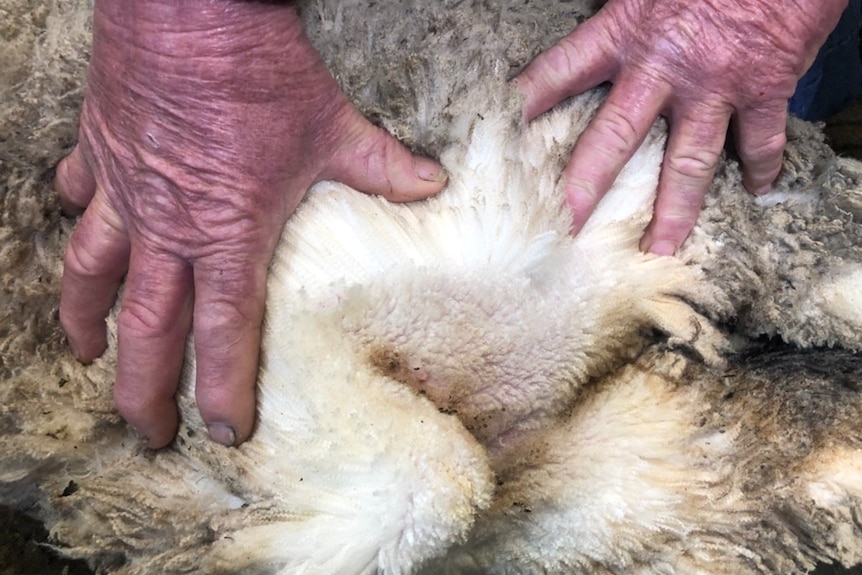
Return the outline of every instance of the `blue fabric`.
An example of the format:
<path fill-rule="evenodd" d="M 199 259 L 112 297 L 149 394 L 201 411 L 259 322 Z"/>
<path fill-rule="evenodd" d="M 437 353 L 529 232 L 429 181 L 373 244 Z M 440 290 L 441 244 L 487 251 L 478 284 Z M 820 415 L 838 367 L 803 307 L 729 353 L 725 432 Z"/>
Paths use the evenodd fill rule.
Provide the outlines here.
<path fill-rule="evenodd" d="M 862 29 L 862 0 L 850 0 L 849 4 L 837 26 L 825 43 L 811 67 L 798 83 L 796 92 L 789 102 L 789 110 L 791 114 L 806 120 L 819 121 L 827 118 L 849 104 L 862 95 L 862 57 L 860 57 L 860 29 Z"/>

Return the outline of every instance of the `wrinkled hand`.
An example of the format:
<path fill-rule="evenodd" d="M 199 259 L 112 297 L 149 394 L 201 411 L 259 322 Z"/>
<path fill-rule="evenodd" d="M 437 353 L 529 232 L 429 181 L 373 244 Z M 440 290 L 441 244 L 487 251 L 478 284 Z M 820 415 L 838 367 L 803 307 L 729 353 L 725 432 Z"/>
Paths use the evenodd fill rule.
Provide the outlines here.
<path fill-rule="evenodd" d="M 170 0 L 96 0 L 93 50 L 77 148 L 59 165 L 55 185 L 66 209 L 87 207 L 66 251 L 60 310 L 61 321 L 75 356 L 86 363 L 101 354 L 106 346 L 105 321 L 124 275 L 125 285 L 118 322 L 118 361 L 114 394 L 119 411 L 152 448 L 166 445 L 175 435 L 178 415 L 174 398 L 188 332 L 193 325 L 197 366 L 196 401 L 214 440 L 231 446 L 247 439 L 254 423 L 254 393 L 267 268 L 283 225 L 312 182 L 332 178 L 399 202 L 421 198 L 441 190 L 445 176 L 437 162 L 412 156 L 399 142 L 364 120 L 348 102 L 305 37 L 293 7 L 282 4 L 206 0 L 175 3 Z"/>
<path fill-rule="evenodd" d="M 672 254 L 683 242 L 695 224 L 705 194 L 717 166 L 731 119 L 739 155 L 744 165 L 744 186 L 754 194 L 766 194 L 780 169 L 784 147 L 787 101 L 846 6 L 848 0 L 610 0 L 596 16 L 576 28 L 572 33 L 535 59 L 515 81 L 526 96 L 525 115 L 530 120 L 569 96 L 581 93 L 606 81 L 614 83 L 609 96 L 579 140 L 563 175 L 568 202 L 573 210 L 573 231 L 579 231 L 660 114 L 667 118 L 670 132 L 652 221 L 641 242 L 641 248 L 662 255 Z"/>

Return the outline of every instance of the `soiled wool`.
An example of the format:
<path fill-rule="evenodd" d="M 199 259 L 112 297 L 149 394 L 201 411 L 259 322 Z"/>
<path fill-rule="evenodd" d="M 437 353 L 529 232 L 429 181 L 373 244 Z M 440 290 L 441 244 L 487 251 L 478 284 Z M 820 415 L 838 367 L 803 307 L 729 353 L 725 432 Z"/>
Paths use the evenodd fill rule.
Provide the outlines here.
<path fill-rule="evenodd" d="M 5 43 L 17 49 L 7 76 L 15 82 L 0 128 L 3 139 L 2 282 L 10 303 L 3 308 L 0 423 L 0 501 L 45 520 L 56 547 L 110 573 L 501 573 L 688 574 L 805 573 L 819 561 L 862 562 L 862 398 L 859 387 L 862 371 L 862 251 L 862 166 L 833 156 L 815 127 L 795 123 L 777 192 L 760 201 L 743 192 L 736 162 L 724 160 L 697 228 L 676 259 L 640 254 L 636 243 L 649 219 L 666 135 L 659 122 L 583 231 L 573 239 L 556 180 L 572 146 L 604 95 L 590 92 L 524 127 L 517 99 L 504 80 L 542 48 L 596 8 L 587 2 L 529 4 L 500 2 L 313 1 L 302 6 L 310 36 L 358 107 L 419 149 L 440 157 L 451 178 L 438 198 L 411 205 L 393 205 L 327 181 L 316 186 L 286 227 L 271 269 L 258 392 L 258 425 L 251 440 L 236 450 L 210 443 L 194 404 L 194 358 L 189 356 L 178 396 L 184 416 L 176 443 L 159 453 L 143 450 L 112 409 L 110 394 L 115 347 L 91 366 L 78 366 L 65 351 L 55 317 L 60 254 L 71 225 L 50 208 L 50 168 L 70 144 L 86 56 L 87 2 L 45 1 L 32 9 L 10 0 L 24 31 Z M 762 334 L 784 339 L 791 347 L 753 341 Z"/>

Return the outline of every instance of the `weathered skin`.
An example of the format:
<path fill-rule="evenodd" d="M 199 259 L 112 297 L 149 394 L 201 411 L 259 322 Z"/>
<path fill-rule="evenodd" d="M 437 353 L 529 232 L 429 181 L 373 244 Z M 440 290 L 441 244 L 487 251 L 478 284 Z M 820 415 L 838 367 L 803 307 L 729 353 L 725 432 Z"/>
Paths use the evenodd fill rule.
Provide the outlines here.
<path fill-rule="evenodd" d="M 509 77 L 583 18 L 596 3 L 453 0 L 437 2 L 315 0 L 301 13 L 309 36 L 353 102 L 432 156 L 441 156 L 465 200 L 455 227 L 449 218 L 426 219 L 432 207 L 450 205 L 451 195 L 399 207 L 331 184 L 331 195 L 312 194 L 288 224 L 283 256 L 296 249 L 310 256 L 287 277 L 297 291 L 268 290 L 270 301 L 288 311 L 326 291 L 304 273 L 312 265 L 362 284 L 347 299 L 327 298 L 304 313 L 266 324 L 293 335 L 282 348 L 268 343 L 261 357 L 291 377 L 262 380 L 259 424 L 251 440 L 232 450 L 209 441 L 187 378 L 181 431 L 169 449 L 142 450 L 111 404 L 117 342 L 93 364 L 81 365 L 66 352 L 57 316 L 62 248 L 74 223 L 57 212 L 49 185 L 53 168 L 74 140 L 89 49 L 90 0 L 4 0 L 26 25 L 17 39 L 0 23 L 0 98 L 0 407 L 0 502 L 43 520 L 55 543 L 106 572 L 134 574 L 207 572 L 206 562 L 228 562 L 225 573 L 275 569 L 271 554 L 312 566 L 324 573 L 351 573 L 351 568 L 328 567 L 350 547 L 380 549 L 378 565 L 397 567 L 442 550 L 475 518 L 469 546 L 446 552 L 453 560 L 472 555 L 513 572 L 575 572 L 574 563 L 596 565 L 592 573 L 806 574 L 819 561 L 859 562 L 861 471 L 859 360 L 848 351 L 767 357 L 726 356 L 737 374 L 712 373 L 679 349 L 654 344 L 636 361 L 604 345 L 587 355 L 598 379 L 544 413 L 559 423 L 542 428 L 514 454 L 493 448 L 494 479 L 477 442 L 513 428 L 491 411 L 497 398 L 530 415 L 543 387 L 516 385 L 525 381 L 573 392 L 572 363 L 513 362 L 513 349 L 548 357 L 553 326 L 566 322 L 556 301 L 577 303 L 576 293 L 541 272 L 575 280 L 552 259 L 538 266 L 552 238 L 581 245 L 614 230 L 599 217 L 632 205 L 630 194 L 610 195 L 577 238 L 566 237 L 571 219 L 554 188 L 575 137 L 548 136 L 551 170 L 502 170 L 493 162 L 470 180 L 453 168 L 468 155 L 452 147 L 493 120 L 490 76 Z M 627 234 L 627 257 L 663 267 L 683 261 L 728 297 L 682 298 L 744 340 L 762 333 L 790 338 L 798 346 L 834 344 L 861 350 L 862 214 L 860 165 L 835 158 L 815 128 L 792 121 L 785 163 L 774 193 L 760 199 L 743 192 L 735 160 L 723 159 L 700 222 L 676 259 L 638 254 L 636 244 L 649 215 Z M 667 287 L 669 278 L 653 271 L 635 277 L 608 249 L 583 249 L 576 268 L 587 274 L 594 264 L 613 272 L 579 284 L 617 305 L 620 315 L 609 316 L 590 298 L 570 317 L 576 333 L 584 333 L 584 311 L 630 334 L 633 304 L 661 305 L 641 290 Z M 418 252 L 435 261 L 454 263 L 495 257 L 497 274 L 463 264 L 462 290 L 447 298 L 423 272 L 410 263 Z M 583 118 L 579 134 L 603 98 L 599 90 L 529 125 L 535 131 L 554 118 Z M 358 204 L 398 215 L 386 235 L 353 208 Z M 670 339 L 674 346 L 702 342 L 702 320 L 675 323 L 695 330 Z M 498 211 L 471 183 L 516 194 Z M 303 329 L 302 317 L 356 327 L 350 333 Z M 662 153 L 658 145 L 648 168 L 627 171 L 656 185 Z M 403 503 L 419 503 L 431 513 L 420 520 L 398 520 Z M 511 100 L 510 143 L 519 145 L 520 105 Z M 495 162 L 522 168 L 523 161 L 478 145 Z M 325 216 L 320 232 L 295 235 L 314 213 Z M 507 219 L 514 213 L 533 214 L 553 199 L 550 218 Z M 667 339 L 651 330 L 631 335 L 643 344 Z M 398 277 L 409 278 L 416 291 L 388 290 Z M 491 185 L 509 173 L 519 187 Z M 541 570 L 555 551 L 566 562 Z M 392 554 L 392 541 L 417 544 Z M 336 264 L 308 246 L 329 248 Z M 493 390 L 481 404 L 470 390 Z M 405 267 L 400 277 L 379 260 Z M 438 284 L 453 288 L 452 275 L 441 275 Z M 355 355 L 344 356 L 344 342 L 354 342 Z M 259 537 L 281 527 L 285 538 Z M 398 302 L 400 324 L 388 312 Z M 682 288 L 703 287 L 687 279 Z"/>
<path fill-rule="evenodd" d="M 349 104 L 308 43 L 292 5 L 198 0 L 180 7 L 161 0 L 103 0 L 95 5 L 93 56 L 78 148 L 59 169 L 57 187 L 67 207 L 89 207 L 67 251 L 61 317 L 75 355 L 86 363 L 102 353 L 106 345 L 103 321 L 125 274 L 126 285 L 120 322 L 116 402 L 121 413 L 153 448 L 173 439 L 177 423 L 174 395 L 187 334 L 194 323 L 199 370 L 198 403 L 214 439 L 229 446 L 244 441 L 253 426 L 253 390 L 265 290 L 264 277 L 279 231 L 309 186 L 320 179 L 332 179 L 397 200 L 417 199 L 439 191 L 444 177 L 436 163 L 414 157 L 389 136 L 367 123 Z M 577 233 L 660 113 L 670 118 L 672 129 L 653 222 L 640 247 L 659 254 L 673 254 L 693 227 L 733 115 L 748 190 L 763 194 L 779 171 L 784 144 L 785 100 L 846 4 L 846 0 L 789 2 L 780 6 L 766 0 L 721 0 L 681 1 L 613 0 L 593 19 L 536 60 L 518 80 L 527 96 L 525 114 L 530 119 L 567 97 L 611 79 L 616 87 L 582 140 L 564 173 Z"/>
<path fill-rule="evenodd" d="M 119 355 L 115 392 L 116 407 L 151 447 L 163 447 L 174 437 L 177 425 L 175 393 L 187 335 L 193 323 L 198 364 L 198 405 L 214 440 L 229 446 L 244 441 L 251 432 L 254 415 L 254 389 L 267 268 L 281 228 L 312 182 L 331 178 L 398 202 L 422 198 L 440 190 L 445 177 L 436 161 L 414 157 L 389 134 L 371 125 L 352 107 L 310 45 L 292 5 L 198 0 L 181 4 L 157 0 L 101 0 L 95 4 L 93 50 L 78 146 L 59 168 L 56 186 L 66 207 L 87 208 L 66 252 L 60 316 L 76 358 L 88 363 L 106 347 L 104 319 L 113 305 L 121 279 L 126 276 L 119 326 Z"/>
<path fill-rule="evenodd" d="M 695 225 L 707 189 L 718 165 L 729 123 L 733 123 L 738 152 L 744 165 L 744 184 L 749 193 L 767 194 L 780 169 L 786 139 L 787 101 L 846 6 L 847 0 L 809 0 L 778 2 L 767 0 L 610 0 L 600 12 L 534 61 L 517 80 L 526 95 L 525 115 L 531 119 L 565 99 L 609 80 L 615 84 L 604 106 L 580 139 L 564 172 L 569 205 L 573 208 L 574 231 L 579 231 L 659 115 L 667 117 L 671 128 L 653 220 L 642 239 L 641 248 L 664 256 L 675 252 Z"/>

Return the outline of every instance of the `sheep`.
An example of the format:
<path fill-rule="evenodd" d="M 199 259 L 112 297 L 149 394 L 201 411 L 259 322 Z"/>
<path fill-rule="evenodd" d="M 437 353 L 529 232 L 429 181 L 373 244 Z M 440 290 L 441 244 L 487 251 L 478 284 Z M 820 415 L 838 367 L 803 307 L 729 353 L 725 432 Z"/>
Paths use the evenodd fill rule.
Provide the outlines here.
<path fill-rule="evenodd" d="M 79 366 L 64 351 L 55 315 L 60 253 L 71 224 L 48 211 L 47 174 L 73 136 L 75 108 L 65 101 L 69 78 L 80 78 L 88 2 L 45 2 L 35 10 L 48 30 L 30 45 L 35 63 L 17 84 L 42 97 L 8 108 L 3 134 L 40 125 L 3 168 L 6 184 L 1 225 L 4 291 L 27 310 L 26 318 L 4 309 L 0 439 L 0 501 L 43 519 L 58 550 L 109 573 L 650 573 L 804 573 L 818 562 L 862 563 L 861 359 L 862 294 L 862 164 L 834 157 L 816 128 L 794 121 L 782 176 L 773 195 L 757 200 L 742 191 L 738 166 L 730 157 L 723 162 L 696 230 L 676 258 L 640 254 L 637 241 L 649 218 L 666 131 L 659 121 L 584 230 L 572 238 L 556 181 L 571 146 L 603 98 L 601 89 L 582 96 L 525 127 L 507 77 L 556 36 L 596 7 L 565 1 L 530 9 L 513 2 L 406 3 L 411 25 L 381 29 L 372 14 L 402 14 L 404 2 L 309 2 L 302 6 L 306 27 L 335 74 L 362 110 L 415 147 L 440 156 L 451 182 L 438 198 L 398 207 L 331 182 L 318 183 L 286 228 L 271 268 L 259 383 L 258 425 L 251 440 L 235 450 L 210 443 L 194 405 L 194 357 L 188 356 L 178 397 L 184 418 L 175 444 L 155 453 L 142 448 L 111 407 L 110 390 L 115 346 L 91 366 Z M 43 69 L 66 71 L 46 78 Z"/>

